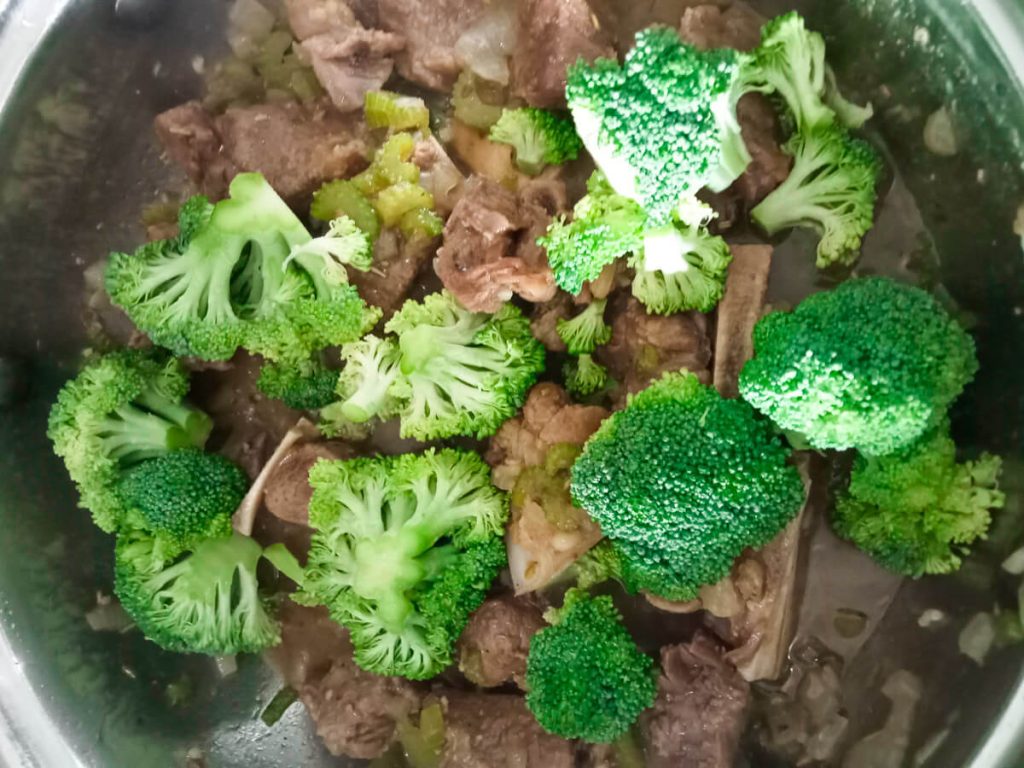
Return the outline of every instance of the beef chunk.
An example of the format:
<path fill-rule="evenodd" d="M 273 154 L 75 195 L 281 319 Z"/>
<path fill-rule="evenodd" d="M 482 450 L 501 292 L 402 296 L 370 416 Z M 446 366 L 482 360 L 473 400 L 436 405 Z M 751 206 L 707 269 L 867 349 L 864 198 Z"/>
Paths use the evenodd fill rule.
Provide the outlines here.
<path fill-rule="evenodd" d="M 526 707 L 524 698 L 516 695 L 472 694 L 451 691 L 442 696 L 442 703 L 445 710 L 446 739 L 441 759 L 441 768 L 476 768 L 504 766 L 520 768 L 573 768 L 576 762 L 573 743 L 545 733 Z"/>
<path fill-rule="evenodd" d="M 707 368 L 711 358 L 710 345 L 706 332 L 706 319 L 702 314 L 691 312 L 668 316 L 650 315 L 637 299 L 619 294 L 609 303 L 613 333 L 611 341 L 596 351 L 597 360 L 609 368 L 612 378 L 620 383 L 618 401 L 624 402 L 626 394 L 638 392 L 665 372 L 686 369 L 706 380 L 710 378 Z"/>
<path fill-rule="evenodd" d="M 488 599 L 471 617 L 459 640 L 457 650 L 460 669 L 470 682 L 483 687 L 496 687 L 512 681 L 525 691 L 526 662 L 531 638 L 546 625 L 540 610 L 535 605 L 508 595 Z"/>
<path fill-rule="evenodd" d="M 154 126 L 157 137 L 170 159 L 183 169 L 201 193 L 217 201 L 226 195 L 229 182 L 239 170 L 230 157 L 224 153 L 222 142 L 214 124 L 213 118 L 206 112 L 198 101 L 191 101 L 162 113 L 155 118 Z"/>
<path fill-rule="evenodd" d="M 423 237 L 416 237 L 408 240 L 395 230 L 386 229 L 382 231 L 374 246 L 374 261 L 371 270 L 365 272 L 349 269 L 349 279 L 367 303 L 382 309 L 386 321 L 402 305 L 415 281 L 436 250 L 436 240 Z"/>
<path fill-rule="evenodd" d="M 447 289 L 469 310 L 495 313 L 514 293 L 534 302 L 547 301 L 555 295 L 556 287 L 544 250 L 536 242 L 560 204 L 564 204 L 564 188 L 559 191 L 557 182 L 551 182 L 540 188 L 529 188 L 518 195 L 490 180 L 477 176 L 470 179 L 445 228 L 444 243 L 434 262 L 435 270 Z"/>
<path fill-rule="evenodd" d="M 683 40 L 701 49 L 724 48 L 731 48 L 742 51 L 749 51 L 757 47 L 760 42 L 762 26 L 765 20 L 746 3 L 736 2 L 725 8 L 718 5 L 701 5 L 688 8 L 684 11 L 679 28 L 679 33 Z"/>
<path fill-rule="evenodd" d="M 337 108 L 343 112 L 353 112 L 363 109 L 366 92 L 379 90 L 390 77 L 394 68 L 393 55 L 404 48 L 405 42 L 401 36 L 378 30 L 368 30 L 357 24 L 344 33 L 330 33 L 316 36 L 303 41 L 302 48 L 308 54 L 315 74 Z"/>
<path fill-rule="evenodd" d="M 293 33 L 298 40 L 305 40 L 320 35 L 347 31 L 360 22 L 345 0 L 285 0 L 288 22 Z"/>
<path fill-rule="evenodd" d="M 461 198 L 464 190 L 466 180 L 445 149 L 434 136 L 429 136 L 416 142 L 411 160 L 420 170 L 420 184 L 433 195 L 436 209 L 440 215 L 447 217 Z"/>
<path fill-rule="evenodd" d="M 740 371 L 753 354 L 753 328 L 764 312 L 767 287 L 771 266 L 773 248 L 768 245 L 731 245 L 730 249 L 733 256 L 726 282 L 725 294 L 717 309 L 714 373 L 714 384 L 723 397 L 737 397 Z"/>
<path fill-rule="evenodd" d="M 792 158 L 782 151 L 780 144 L 780 128 L 774 108 L 764 95 L 753 93 L 740 98 L 737 108 L 737 117 L 741 127 L 743 138 L 752 159 L 750 165 L 731 187 L 733 191 L 748 208 L 760 202 L 788 177 L 792 164 Z"/>
<path fill-rule="evenodd" d="M 565 107 L 566 69 L 580 58 L 590 62 L 599 57 L 614 58 L 615 54 L 611 38 L 587 0 L 518 0 L 518 31 L 516 48 L 512 57 L 512 93 L 534 106 L 549 108 Z"/>
<path fill-rule="evenodd" d="M 568 320 L 574 314 L 574 304 L 573 297 L 560 290 L 553 299 L 547 302 L 537 304 L 533 307 L 531 321 L 531 330 L 534 336 L 550 351 L 564 353 L 567 349 L 557 330 L 559 320 Z"/>
<path fill-rule="evenodd" d="M 661 654 L 662 671 L 658 683 L 658 692 L 654 706 L 641 716 L 641 727 L 647 743 L 647 765 L 651 768 L 729 768 L 733 766 L 743 729 L 750 696 L 748 684 L 722 657 L 720 648 L 712 637 L 701 633 L 691 643 L 663 648 Z"/>
<path fill-rule="evenodd" d="M 277 615 L 281 625 L 281 643 L 266 652 L 267 659 L 287 685 L 297 689 L 320 680 L 327 674 L 335 659 L 350 651 L 347 630 L 330 618 L 326 608 L 301 606 L 289 600 L 284 600 Z"/>
<path fill-rule="evenodd" d="M 308 525 L 308 506 L 312 493 L 308 480 L 308 474 L 311 467 L 321 459 L 335 460 L 351 458 L 355 453 L 350 447 L 343 443 L 333 441 L 301 443 L 295 446 L 288 451 L 268 476 L 263 501 L 268 511 L 280 520 L 299 525 Z"/>
<path fill-rule="evenodd" d="M 398 71 L 403 77 L 434 90 L 450 91 L 462 64 L 455 50 L 455 44 L 465 29 L 474 23 L 487 4 L 484 0 L 379 0 L 379 20 L 384 29 L 406 37 L 406 49 L 397 58 Z"/>

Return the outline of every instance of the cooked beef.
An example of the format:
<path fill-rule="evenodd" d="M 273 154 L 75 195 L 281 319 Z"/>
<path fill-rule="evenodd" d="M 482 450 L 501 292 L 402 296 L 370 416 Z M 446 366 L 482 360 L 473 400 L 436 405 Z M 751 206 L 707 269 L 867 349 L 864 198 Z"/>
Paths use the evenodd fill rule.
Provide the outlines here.
<path fill-rule="evenodd" d="M 546 625 L 540 610 L 533 604 L 509 595 L 489 599 L 472 615 L 458 642 L 457 651 L 460 669 L 470 682 L 483 687 L 495 687 L 512 681 L 521 689 L 525 689 L 526 662 L 531 638 Z"/>
<path fill-rule="evenodd" d="M 558 291 L 555 297 L 547 302 L 535 304 L 532 311 L 531 324 L 531 330 L 534 336 L 544 344 L 547 349 L 553 352 L 566 352 L 567 348 L 557 331 L 558 321 L 570 318 L 574 312 L 574 304 L 573 297 L 563 291 Z"/>
<path fill-rule="evenodd" d="M 626 394 L 639 391 L 666 372 L 687 369 L 706 381 L 711 378 L 707 370 L 711 357 L 705 316 L 694 312 L 666 316 L 652 315 L 633 297 L 619 294 L 609 304 L 612 329 L 612 340 L 596 352 L 597 360 L 608 367 L 611 377 L 620 384 L 617 400 L 624 403 Z"/>
<path fill-rule="evenodd" d="M 446 738 L 439 768 L 572 768 L 575 764 L 575 751 L 573 743 L 545 733 L 526 707 L 524 698 L 516 695 L 478 694 L 449 691 L 441 697 L 445 712 Z"/>
<path fill-rule="evenodd" d="M 229 182 L 239 170 L 224 150 L 220 136 L 216 129 L 213 118 L 206 112 L 198 101 L 191 101 L 159 114 L 154 121 L 154 128 L 158 139 L 170 159 L 183 169 L 201 193 L 215 200 L 221 199 L 226 195 Z"/>
<path fill-rule="evenodd" d="M 374 245 L 374 261 L 371 270 L 364 272 L 349 268 L 349 279 L 368 303 L 382 309 L 385 321 L 399 308 L 407 297 L 416 279 L 435 253 L 437 240 L 423 237 L 407 239 L 395 230 L 384 229 Z"/>
<path fill-rule="evenodd" d="M 753 353 L 752 333 L 765 308 L 765 299 L 773 252 L 773 248 L 768 245 L 730 245 L 733 259 L 729 269 L 724 297 L 717 308 L 717 324 L 714 357 L 714 385 L 724 397 L 738 397 L 738 381 L 740 370 Z"/>
<path fill-rule="evenodd" d="M 287 522 L 300 525 L 308 525 L 308 506 L 312 493 L 308 480 L 308 474 L 311 467 L 321 459 L 337 460 L 351 458 L 355 452 L 345 443 L 332 441 L 299 443 L 288 451 L 268 476 L 263 498 L 264 504 L 269 512 L 278 518 Z"/>
<path fill-rule="evenodd" d="M 774 109 L 766 97 L 760 94 L 752 93 L 742 97 L 737 106 L 737 115 L 745 144 L 751 156 L 751 163 L 731 188 L 747 208 L 754 206 L 762 200 L 788 177 L 792 164 L 792 158 L 781 150 L 779 123 Z"/>
<path fill-rule="evenodd" d="M 647 744 L 647 765 L 651 768 L 731 768 L 734 764 L 744 726 L 750 695 L 749 686 L 737 672 L 723 659 L 720 647 L 711 636 L 701 633 L 690 643 L 662 648 L 657 697 L 653 707 L 641 715 L 641 728 Z"/>
<path fill-rule="evenodd" d="M 550 108 L 565 107 L 566 69 L 580 58 L 590 62 L 599 57 L 614 58 L 615 52 L 610 36 L 587 0 L 519 0 L 517 45 L 511 61 L 512 93 L 534 106 Z"/>
<path fill-rule="evenodd" d="M 462 64 L 455 50 L 455 44 L 463 32 L 474 23 L 487 4 L 485 0 L 379 0 L 379 17 L 381 26 L 391 32 L 405 36 L 407 42 L 406 49 L 397 58 L 398 71 L 403 77 L 434 90 L 450 91 Z"/>
<path fill-rule="evenodd" d="M 300 45 L 308 55 L 316 76 L 336 107 L 343 112 L 353 112 L 363 109 L 366 92 L 379 90 L 390 77 L 394 68 L 393 55 L 404 48 L 405 42 L 401 36 L 379 30 L 368 30 L 357 24 L 346 32 L 324 34 L 307 39 Z"/>
<path fill-rule="evenodd" d="M 560 204 L 564 204 L 564 189 L 559 190 L 557 181 L 516 194 L 495 182 L 475 175 L 467 183 L 463 195 L 446 224 L 443 244 L 434 262 L 435 270 L 445 286 L 468 309 L 481 312 L 495 312 L 515 294 L 534 302 L 547 301 L 555 295 L 556 287 L 544 250 L 536 242 Z"/>
<path fill-rule="evenodd" d="M 305 40 L 319 35 L 337 32 L 346 32 L 359 22 L 346 0 L 285 0 L 288 22 L 293 33 L 298 40 Z"/>
<path fill-rule="evenodd" d="M 760 41 L 762 25 L 765 19 L 744 2 L 735 2 L 724 8 L 719 5 L 700 5 L 688 8 L 684 12 L 678 29 L 682 39 L 701 49 L 724 48 L 731 48 L 742 51 L 748 51 L 757 47 Z"/>
<path fill-rule="evenodd" d="M 318 682 L 325 676 L 336 659 L 350 652 L 347 630 L 330 618 L 326 608 L 300 606 L 289 599 L 282 602 L 277 615 L 281 625 L 281 643 L 266 651 L 266 658 L 287 685 L 298 690 L 304 685 Z"/>
<path fill-rule="evenodd" d="M 440 215 L 447 217 L 461 198 L 465 187 L 465 178 L 449 156 L 445 149 L 433 135 L 417 140 L 411 160 L 420 170 L 420 184 L 433 195 L 436 209 Z"/>

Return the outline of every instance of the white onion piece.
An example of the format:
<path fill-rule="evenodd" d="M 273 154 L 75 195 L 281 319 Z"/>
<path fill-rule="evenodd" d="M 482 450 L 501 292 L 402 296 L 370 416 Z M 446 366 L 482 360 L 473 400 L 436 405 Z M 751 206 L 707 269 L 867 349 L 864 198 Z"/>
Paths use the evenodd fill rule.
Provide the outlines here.
<path fill-rule="evenodd" d="M 512 53 L 516 43 L 517 23 L 516 3 L 505 0 L 497 0 L 486 9 L 477 21 L 460 36 L 455 45 L 455 52 L 465 65 L 481 78 L 504 85 L 509 82 L 508 58 Z"/>
<path fill-rule="evenodd" d="M 992 647 L 996 637 L 996 630 L 994 617 L 989 613 L 982 612 L 974 615 L 960 633 L 958 639 L 959 651 L 973 660 L 979 665 L 983 665 L 986 657 Z"/>
<path fill-rule="evenodd" d="M 1001 566 L 1004 571 L 1017 576 L 1024 575 L 1024 547 L 1022 547 L 1006 557 Z"/>
<path fill-rule="evenodd" d="M 218 672 L 221 678 L 225 678 L 235 674 L 238 669 L 236 655 L 224 655 L 214 657 L 215 664 Z"/>
<path fill-rule="evenodd" d="M 275 15 L 257 0 L 235 0 L 228 12 L 228 21 L 227 40 L 234 54 L 243 60 L 253 57 L 258 51 L 260 43 L 268 37 L 273 29 L 275 22 Z"/>

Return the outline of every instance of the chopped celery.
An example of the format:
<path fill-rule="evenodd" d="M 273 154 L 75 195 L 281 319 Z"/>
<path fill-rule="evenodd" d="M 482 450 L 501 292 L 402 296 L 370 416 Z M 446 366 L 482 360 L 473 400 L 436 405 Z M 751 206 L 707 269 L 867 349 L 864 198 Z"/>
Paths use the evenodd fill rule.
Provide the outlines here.
<path fill-rule="evenodd" d="M 375 208 L 385 226 L 396 226 L 401 220 L 404 215 L 417 209 L 431 208 L 434 202 L 433 197 L 427 190 L 415 183 L 404 181 L 387 187 L 381 190 L 374 201 Z"/>
<path fill-rule="evenodd" d="M 283 687 L 278 691 L 265 708 L 260 717 L 264 724 L 268 726 L 272 726 L 278 722 L 287 710 L 298 699 L 298 693 L 294 688 L 288 687 Z"/>
<path fill-rule="evenodd" d="M 369 91 L 365 97 L 365 116 L 369 126 L 375 128 L 387 128 L 394 131 L 420 130 L 425 132 L 429 130 L 430 112 L 423 99 L 403 95 L 388 91 Z"/>
<path fill-rule="evenodd" d="M 418 208 L 403 215 L 398 227 L 405 236 L 410 238 L 420 235 L 429 238 L 438 237 L 444 230 L 444 220 L 432 210 L 425 208 Z"/>
<path fill-rule="evenodd" d="M 381 227 L 379 218 L 372 203 L 358 188 L 353 182 L 346 180 L 338 180 L 325 183 L 314 195 L 311 211 L 312 216 L 324 222 L 332 221 L 340 216 L 348 216 L 373 242 L 378 237 Z"/>
<path fill-rule="evenodd" d="M 445 730 L 442 710 L 440 704 L 435 702 L 425 707 L 420 714 L 420 721 L 418 727 L 406 721 L 399 722 L 398 727 L 399 740 L 403 748 L 406 760 L 410 768 L 438 768 L 445 738 Z"/>
<path fill-rule="evenodd" d="M 397 133 L 389 138 L 376 152 L 370 167 L 351 180 L 363 194 L 369 196 L 375 195 L 388 186 L 404 181 L 414 183 L 419 182 L 419 168 L 410 161 L 415 144 L 414 138 L 408 133 Z"/>

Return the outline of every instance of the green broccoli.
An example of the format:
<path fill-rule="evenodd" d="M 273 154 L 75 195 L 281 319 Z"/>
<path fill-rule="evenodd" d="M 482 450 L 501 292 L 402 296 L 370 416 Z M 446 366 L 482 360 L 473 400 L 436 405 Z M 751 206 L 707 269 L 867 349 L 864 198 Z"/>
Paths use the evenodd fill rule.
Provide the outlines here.
<path fill-rule="evenodd" d="M 636 270 L 631 292 L 650 312 L 667 315 L 692 310 L 709 313 L 718 303 L 724 294 L 726 276 L 733 257 L 727 244 L 721 237 L 713 236 L 704 228 L 689 229 L 672 227 L 663 237 L 646 237 L 643 251 L 637 252 L 630 265 Z"/>
<path fill-rule="evenodd" d="M 607 369 L 595 361 L 591 354 L 582 354 L 577 357 L 566 362 L 563 371 L 566 389 L 569 393 L 578 398 L 586 398 L 604 389 L 608 383 L 609 378 Z"/>
<path fill-rule="evenodd" d="M 528 391 L 545 367 L 545 349 L 532 335 L 528 319 L 513 304 L 506 304 L 494 315 L 469 312 L 449 292 L 444 291 L 426 297 L 421 303 L 410 299 L 388 323 L 385 330 L 397 336 L 400 355 L 400 375 L 389 390 L 392 396 L 406 403 L 401 412 L 401 435 L 427 441 L 457 435 L 474 435 L 479 438 L 491 435 L 523 405 Z"/>
<path fill-rule="evenodd" d="M 148 533 L 154 540 L 154 552 L 166 559 L 172 559 L 187 550 L 195 549 L 203 540 L 227 536 L 232 530 L 232 516 L 241 502 L 249 486 L 248 478 L 240 468 L 224 457 L 193 448 L 176 450 L 146 461 L 129 470 L 122 478 L 119 488 L 131 525 Z"/>
<path fill-rule="evenodd" d="M 577 586 L 587 589 L 610 580 L 615 580 L 630 594 L 645 592 L 673 601 L 686 601 L 694 598 L 693 589 L 679 568 L 685 565 L 676 562 L 671 553 L 645 544 L 627 540 L 614 540 L 606 538 L 578 559 L 575 564 Z"/>
<path fill-rule="evenodd" d="M 712 388 L 702 385 L 694 374 L 670 373 L 630 399 L 626 408 L 610 416 L 590 438 L 572 470 L 571 490 L 574 502 L 598 522 L 604 534 L 640 553 L 654 553 L 679 577 L 672 589 L 674 599 L 694 598 L 701 586 L 715 583 L 729 573 L 734 561 L 745 549 L 764 546 L 797 514 L 804 500 L 804 486 L 796 469 L 787 462 L 789 455 L 768 423 L 757 418 L 753 410 L 742 401 L 724 399 Z"/>
<path fill-rule="evenodd" d="M 155 551 L 158 545 L 153 537 L 138 531 L 126 531 L 118 536 L 115 554 L 115 592 L 125 610 L 148 639 L 169 651 L 215 655 L 258 652 L 279 642 L 279 630 L 259 595 L 256 569 L 264 551 L 254 540 L 236 533 L 203 541 L 180 560 L 163 560 Z"/>
<path fill-rule="evenodd" d="M 532 638 L 527 663 L 527 706 L 545 730 L 560 737 L 594 743 L 610 743 L 626 733 L 642 712 L 654 703 L 656 692 L 656 675 L 654 661 L 639 650 L 626 628 L 610 597 L 591 597 L 581 590 L 571 590 L 566 594 L 562 608 L 548 612 L 545 617 L 553 626 L 543 629 Z"/>
<path fill-rule="evenodd" d="M 354 287 L 341 280 L 336 270 L 326 273 L 323 255 L 303 248 L 314 239 L 261 175 L 250 173 L 236 175 L 230 186 L 231 197 L 210 208 L 204 198 L 193 198 L 182 208 L 180 237 L 145 245 L 132 254 L 114 253 L 107 268 L 106 283 L 109 296 L 156 342 L 181 355 L 191 355 L 210 360 L 229 359 L 240 346 L 276 361 L 307 360 L 312 352 L 358 338 L 379 320 L 379 310 L 367 308 Z"/>
<path fill-rule="evenodd" d="M 830 67 L 826 67 L 824 99 L 829 108 L 835 112 L 840 124 L 849 129 L 854 130 L 861 128 L 875 113 L 870 103 L 863 107 L 848 100 L 840 92 L 834 71 Z"/>
<path fill-rule="evenodd" d="M 326 367 L 320 360 L 312 359 L 305 364 L 291 363 L 287 364 L 267 363 L 262 366 L 257 383 L 258 388 L 269 397 L 282 401 L 290 408 L 298 410 L 316 410 L 329 405 L 335 400 L 335 392 L 339 378 L 339 372 Z"/>
<path fill-rule="evenodd" d="M 354 220 L 346 215 L 342 215 L 330 221 L 327 233 L 293 248 L 286 262 L 286 266 L 293 261 L 304 263 L 311 269 L 322 263 L 321 275 L 331 285 L 345 285 L 348 281 L 346 266 L 365 272 L 371 269 L 373 260 L 372 244 L 369 235 L 358 226 Z"/>
<path fill-rule="evenodd" d="M 557 333 L 565 344 L 569 353 L 575 355 L 592 353 L 599 346 L 606 344 L 611 340 L 612 328 L 605 323 L 604 316 L 607 303 L 607 299 L 595 299 L 580 313 L 570 320 L 559 319 L 557 323 Z"/>
<path fill-rule="evenodd" d="M 726 49 L 702 51 L 681 41 L 676 31 L 662 26 L 640 31 L 623 64 L 603 58 L 591 63 L 580 60 L 569 69 L 565 94 L 582 141 L 616 192 L 641 204 L 656 227 L 670 223 L 681 202 L 707 186 L 716 191 L 724 190 L 745 170 L 750 161 L 736 117 L 735 105 L 742 93 L 742 70 L 747 55 Z"/>
<path fill-rule="evenodd" d="M 576 159 L 583 145 L 575 130 L 572 120 L 547 110 L 529 107 L 505 109 L 497 122 L 491 127 L 489 137 L 491 141 L 512 145 L 515 151 L 516 163 L 520 170 L 529 175 L 538 175 L 547 165 L 557 165 Z"/>
<path fill-rule="evenodd" d="M 364 111 L 367 123 L 372 128 L 387 128 L 393 131 L 403 131 L 410 130 L 429 131 L 430 112 L 423 99 L 388 91 L 370 91 L 365 94 Z"/>
<path fill-rule="evenodd" d="M 333 618 L 351 630 L 356 660 L 363 668 L 378 674 L 427 680 L 451 664 L 453 647 L 471 612 L 479 606 L 506 558 L 501 536 L 508 512 L 507 498 L 490 484 L 490 470 L 476 453 L 447 449 L 390 457 L 318 462 L 309 473 L 314 492 L 309 508 L 310 525 L 315 529 L 304 580 L 303 601 L 327 606 Z"/>
<path fill-rule="evenodd" d="M 397 344 L 389 338 L 368 335 L 361 340 L 343 346 L 341 352 L 344 368 L 338 380 L 335 394 L 342 399 L 321 411 L 321 418 L 328 422 L 337 417 L 357 424 L 364 423 L 375 417 L 386 419 L 399 415 L 403 403 L 392 394 L 393 386 L 399 375 L 400 356 Z"/>
<path fill-rule="evenodd" d="M 833 516 L 833 526 L 839 535 L 849 540 L 890 570 L 915 578 L 927 574 L 942 574 L 957 570 L 971 542 L 984 537 L 990 522 L 990 510 L 1003 507 L 1005 496 L 997 487 L 1002 462 L 998 457 L 985 454 L 976 461 L 957 464 L 955 445 L 948 432 L 948 425 L 943 425 L 914 443 L 889 455 L 873 458 L 858 456 L 853 467 L 849 487 L 839 495 Z"/>
<path fill-rule="evenodd" d="M 770 235 L 787 228 L 799 226 L 810 227 L 820 234 L 817 250 L 817 266 L 823 268 L 835 264 L 850 266 L 859 257 L 862 238 L 873 225 L 877 185 L 882 166 L 879 156 L 867 142 L 852 137 L 838 125 L 824 125 L 796 133 L 782 148 L 794 158 L 794 166 L 787 179 L 752 210 L 753 220 Z"/>
<path fill-rule="evenodd" d="M 538 243 L 544 247 L 557 284 L 566 291 L 574 295 L 581 291 L 585 282 L 597 279 L 605 267 L 624 255 L 642 249 L 648 217 L 636 202 L 614 192 L 601 172 L 595 172 L 587 182 L 588 194 L 576 204 L 571 223 L 559 218 L 552 221 L 545 236 L 539 238 Z"/>
<path fill-rule="evenodd" d="M 978 370 L 973 341 L 934 297 L 921 290 L 879 276 L 846 281 L 833 291 L 810 296 L 791 312 L 774 312 L 759 320 L 753 335 L 754 356 L 742 369 L 739 385 L 741 396 L 784 430 L 799 433 L 816 449 L 855 449 L 869 455 L 885 455 L 908 445 L 936 425 Z"/>
<path fill-rule="evenodd" d="M 114 531 L 123 520 L 125 509 L 117 487 L 125 471 L 142 462 L 180 448 L 204 446 L 212 427 L 212 421 L 203 413 L 182 402 L 189 389 L 188 375 L 178 361 L 154 351 L 123 350 L 111 353 L 90 362 L 77 377 L 63 387 L 50 413 L 47 434 L 80 492 L 81 506 L 91 511 L 96 524 L 105 531 Z"/>

